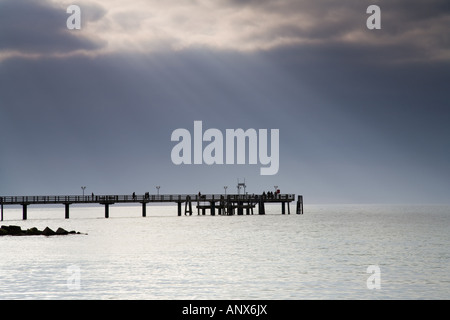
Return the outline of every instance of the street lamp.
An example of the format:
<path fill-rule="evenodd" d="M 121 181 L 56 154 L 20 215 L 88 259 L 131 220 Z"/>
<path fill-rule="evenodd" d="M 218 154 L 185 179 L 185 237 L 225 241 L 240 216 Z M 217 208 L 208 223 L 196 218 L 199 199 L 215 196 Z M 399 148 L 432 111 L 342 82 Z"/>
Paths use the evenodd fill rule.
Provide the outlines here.
<path fill-rule="evenodd" d="M 84 192 L 86 188 L 86 186 L 81 186 L 81 187 L 83 194 L 83 199 L 84 197 Z"/>
<path fill-rule="evenodd" d="M 159 192 L 160 186 L 156 186 L 157 192 L 158 197 L 159 196 Z"/>
<path fill-rule="evenodd" d="M 226 196 L 226 190 L 228 187 L 229 186 L 224 186 L 225 194 L 225 198 Z"/>

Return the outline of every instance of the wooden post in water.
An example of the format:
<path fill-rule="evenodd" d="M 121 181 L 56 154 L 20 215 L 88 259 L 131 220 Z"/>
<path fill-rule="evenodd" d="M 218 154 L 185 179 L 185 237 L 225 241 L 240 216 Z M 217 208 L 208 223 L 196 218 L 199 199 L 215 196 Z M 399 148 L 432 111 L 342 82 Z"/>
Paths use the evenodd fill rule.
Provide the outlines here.
<path fill-rule="evenodd" d="M 297 208 L 296 213 L 299 214 L 303 214 L 303 196 L 301 195 L 298 196 L 297 204 Z"/>
<path fill-rule="evenodd" d="M 181 216 L 181 210 L 182 212 L 181 206 L 181 202 L 179 201 L 177 202 L 178 210 L 178 216 Z"/>
<path fill-rule="evenodd" d="M 233 203 L 232 202 L 230 196 L 228 196 L 227 205 L 227 215 L 233 215 L 234 213 Z"/>
<path fill-rule="evenodd" d="M 27 208 L 28 204 L 24 203 L 22 204 L 23 208 L 23 220 L 27 220 Z"/>
<path fill-rule="evenodd" d="M 69 203 L 65 203 L 65 219 L 69 219 L 69 205 L 70 205 Z"/>
<path fill-rule="evenodd" d="M 213 201 L 210 203 L 211 207 L 211 215 L 214 216 L 215 214 L 215 202 Z"/>
<path fill-rule="evenodd" d="M 142 202 L 142 217 L 146 217 L 146 202 Z"/>
<path fill-rule="evenodd" d="M 261 215 L 265 215 L 265 206 L 263 198 L 261 198 L 259 202 L 258 214 Z"/>
<path fill-rule="evenodd" d="M 109 203 L 105 203 L 104 206 L 105 204 L 105 218 L 109 218 Z"/>
<path fill-rule="evenodd" d="M 199 216 L 200 214 L 200 206 L 199 208 L 200 204 L 199 196 L 197 196 L 197 212 Z"/>
<path fill-rule="evenodd" d="M 237 214 L 239 215 L 243 215 L 243 202 L 239 200 L 237 203 Z"/>

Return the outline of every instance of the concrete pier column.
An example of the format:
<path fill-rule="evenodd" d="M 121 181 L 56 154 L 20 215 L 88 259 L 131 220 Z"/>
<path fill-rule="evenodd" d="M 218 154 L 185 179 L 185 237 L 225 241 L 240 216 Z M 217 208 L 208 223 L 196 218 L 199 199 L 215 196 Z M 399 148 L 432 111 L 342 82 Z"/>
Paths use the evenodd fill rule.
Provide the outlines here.
<path fill-rule="evenodd" d="M 243 203 L 244 202 L 240 201 L 237 204 L 238 208 L 237 206 L 237 215 L 243 215 Z"/>
<path fill-rule="evenodd" d="M 142 217 L 146 217 L 146 203 L 144 202 L 142 202 Z"/>
<path fill-rule="evenodd" d="M 23 208 L 23 220 L 27 220 L 27 208 L 28 204 L 24 204 L 26 203 L 22 204 Z"/>
<path fill-rule="evenodd" d="M 258 214 L 261 215 L 265 215 L 265 203 L 262 199 L 259 201 Z"/>
<path fill-rule="evenodd" d="M 69 219 L 69 205 L 70 205 L 69 203 L 65 203 L 65 219 Z"/>
<path fill-rule="evenodd" d="M 285 212 L 285 202 L 282 202 L 282 213 L 284 216 Z"/>
<path fill-rule="evenodd" d="M 182 212 L 181 205 L 182 203 L 181 202 L 177 202 L 178 210 L 178 216 L 179 216 L 183 215 L 180 213 Z"/>
<path fill-rule="evenodd" d="M 1 203 L 1 221 L 3 221 L 3 203 Z"/>
<path fill-rule="evenodd" d="M 104 206 L 105 204 L 105 218 L 109 218 L 109 203 L 105 203 Z"/>
<path fill-rule="evenodd" d="M 211 215 L 214 216 L 215 214 L 215 203 L 213 200 L 211 203 Z"/>
<path fill-rule="evenodd" d="M 298 196 L 297 204 L 297 208 L 296 213 L 299 214 L 303 214 L 303 196 L 301 195 Z"/>

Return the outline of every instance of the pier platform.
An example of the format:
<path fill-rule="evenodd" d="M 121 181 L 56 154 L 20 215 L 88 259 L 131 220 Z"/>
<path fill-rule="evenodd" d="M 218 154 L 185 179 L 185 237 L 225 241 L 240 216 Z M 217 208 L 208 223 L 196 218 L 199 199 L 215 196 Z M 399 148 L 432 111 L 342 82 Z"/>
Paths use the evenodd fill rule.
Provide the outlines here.
<path fill-rule="evenodd" d="M 184 215 L 192 215 L 192 204 L 196 205 L 198 215 L 205 214 L 208 209 L 211 215 L 215 215 L 217 210 L 217 215 L 243 215 L 245 210 L 247 214 L 253 214 L 253 209 L 258 207 L 258 214 L 265 214 L 265 203 L 277 203 L 281 204 L 281 214 L 286 214 L 286 205 L 287 207 L 287 213 L 290 214 L 290 208 L 289 204 L 295 200 L 295 194 L 276 194 L 270 197 L 266 195 L 244 194 L 246 195 L 234 194 L 179 194 L 151 195 L 147 193 L 139 195 L 133 193 L 132 195 L 98 195 L 46 196 L 0 196 L 1 214 L 1 221 L 3 221 L 4 206 L 22 205 L 22 219 L 27 220 L 27 207 L 30 205 L 64 205 L 65 209 L 65 218 L 70 219 L 70 206 L 76 204 L 97 204 L 104 205 L 105 209 L 105 218 L 109 218 L 109 206 L 118 203 L 138 203 L 142 205 L 142 216 L 146 217 L 147 213 L 146 206 L 151 203 L 176 203 L 178 207 L 178 216 L 182 215 L 182 206 L 184 203 Z M 297 199 L 297 203 L 296 214 L 303 214 L 303 196 L 299 195 Z"/>

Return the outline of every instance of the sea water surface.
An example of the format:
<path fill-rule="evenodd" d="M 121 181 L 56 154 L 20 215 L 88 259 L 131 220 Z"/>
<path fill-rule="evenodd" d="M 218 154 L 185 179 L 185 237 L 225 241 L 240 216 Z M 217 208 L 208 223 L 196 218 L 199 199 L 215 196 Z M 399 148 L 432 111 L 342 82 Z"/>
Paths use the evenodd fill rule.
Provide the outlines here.
<path fill-rule="evenodd" d="M 305 215 L 281 215 L 279 206 L 267 206 L 265 215 L 222 216 L 196 215 L 178 217 L 176 206 L 147 206 L 147 217 L 141 217 L 141 206 L 110 206 L 110 218 L 105 220 L 102 206 L 85 207 L 72 205 L 69 219 L 64 219 L 64 207 L 28 206 L 28 220 L 21 221 L 21 207 L 5 207 L 3 225 L 19 225 L 24 229 L 32 227 L 75 230 L 88 235 L 0 237 L 0 299 L 283 299 L 450 299 L 450 206 L 335 205 L 305 205 Z M 376 266 L 380 272 L 375 275 L 367 272 L 370 266 Z"/>

